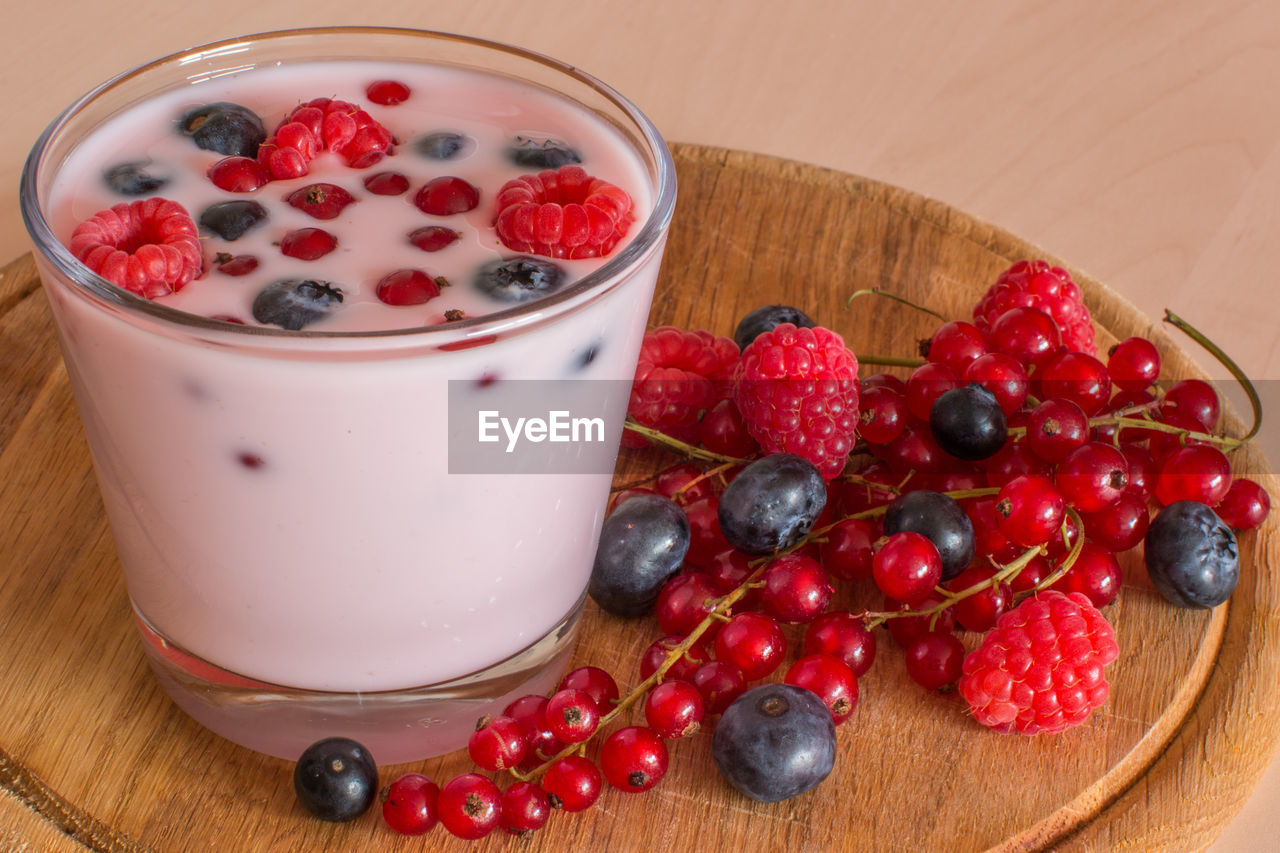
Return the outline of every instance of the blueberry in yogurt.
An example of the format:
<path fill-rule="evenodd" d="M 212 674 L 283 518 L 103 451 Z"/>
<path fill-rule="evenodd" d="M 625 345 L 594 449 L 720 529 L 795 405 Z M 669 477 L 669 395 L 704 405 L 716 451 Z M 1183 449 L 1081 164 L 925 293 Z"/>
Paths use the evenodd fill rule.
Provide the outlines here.
<path fill-rule="evenodd" d="M 516 303 L 528 301 L 548 294 L 559 288 L 565 279 L 565 270 L 549 260 L 530 256 L 519 256 L 511 258 L 492 261 L 479 268 L 473 283 L 478 290 L 499 301 Z"/>
<path fill-rule="evenodd" d="M 199 148 L 230 156 L 235 155 L 256 157 L 259 145 L 266 139 L 266 132 L 261 120 L 252 110 L 237 104 L 226 102 L 215 102 L 190 110 L 181 117 L 178 124 L 180 132 L 192 139 Z"/>
<path fill-rule="evenodd" d="M 288 330 L 299 330 L 327 316 L 343 302 L 343 291 L 329 282 L 310 280 L 285 279 L 269 284 L 256 295 L 252 308 L 253 317 L 260 323 L 278 326 Z"/>

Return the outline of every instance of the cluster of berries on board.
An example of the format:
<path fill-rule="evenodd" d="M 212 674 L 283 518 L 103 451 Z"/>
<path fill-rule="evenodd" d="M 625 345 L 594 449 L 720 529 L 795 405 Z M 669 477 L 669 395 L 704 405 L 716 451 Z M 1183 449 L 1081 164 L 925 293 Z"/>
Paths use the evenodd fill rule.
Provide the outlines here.
<path fill-rule="evenodd" d="M 1229 598 L 1240 574 L 1236 533 L 1258 526 L 1269 512 L 1269 495 L 1254 481 L 1233 476 L 1227 454 L 1244 443 L 1219 432 L 1220 402 L 1212 386 L 1197 379 L 1160 383 L 1161 354 L 1147 339 L 1127 338 L 1099 359 L 1089 312 L 1068 273 L 1043 261 L 1027 259 L 1004 271 L 973 309 L 972 321 L 944 322 L 921 347 L 924 358 L 905 378 L 883 373 L 858 378 L 858 359 L 837 333 L 790 306 L 766 305 L 743 318 L 732 338 L 671 327 L 654 328 L 644 339 L 630 402 L 627 445 L 655 444 L 684 456 L 643 483 L 616 491 L 603 530 L 588 593 L 601 609 L 620 618 L 654 618 L 657 637 L 639 659 L 640 682 L 624 694 L 610 673 L 590 665 L 570 671 L 552 696 L 526 696 L 479 724 L 468 750 L 478 769 L 438 784 L 420 773 L 405 774 L 389 786 L 381 808 L 395 831 L 419 835 L 439 823 L 453 835 L 475 839 L 497 829 L 524 834 L 542 827 L 554 811 L 582 812 L 608 787 L 635 794 L 659 784 L 668 766 L 668 743 L 710 727 L 713 762 L 731 786 L 759 802 L 779 801 L 810 791 L 831 773 L 837 756 L 836 731 L 857 709 L 860 679 L 875 661 L 879 627 L 901 646 L 907 674 L 926 691 L 960 697 L 968 717 L 996 732 L 1032 735 L 1077 727 L 1109 699 L 1106 669 L 1120 653 L 1106 610 L 1121 590 L 1121 554 L 1141 544 L 1151 584 L 1175 607 L 1211 608 Z M 858 585 L 882 606 L 856 610 L 835 607 L 840 584 Z M 505 789 L 489 773 L 512 777 Z"/>

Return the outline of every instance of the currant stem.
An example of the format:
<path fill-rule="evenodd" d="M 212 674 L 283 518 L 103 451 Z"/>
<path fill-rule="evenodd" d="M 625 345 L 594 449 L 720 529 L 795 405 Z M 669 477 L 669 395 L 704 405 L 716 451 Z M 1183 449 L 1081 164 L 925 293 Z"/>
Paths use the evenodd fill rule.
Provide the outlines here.
<path fill-rule="evenodd" d="M 1181 330 L 1207 351 L 1228 370 L 1241 385 L 1250 402 L 1253 420 L 1251 428 L 1240 441 L 1242 443 L 1254 437 L 1259 432 L 1262 422 L 1262 404 L 1256 389 L 1252 382 L 1238 365 L 1220 347 L 1182 318 L 1165 308 L 1164 321 Z"/>
<path fill-rule="evenodd" d="M 1077 532 L 1071 550 L 1059 566 L 1031 590 L 1022 594 L 1023 598 L 1051 587 L 1059 581 L 1073 567 L 1083 548 L 1084 538 L 1083 532 L 1084 528 L 1082 520 L 1075 509 L 1068 507 L 1067 513 L 1071 520 L 1075 522 Z M 1060 532 L 1065 537 L 1068 529 L 1065 518 Z"/>
<path fill-rule="evenodd" d="M 918 367 L 926 363 L 926 359 L 920 358 L 885 356 L 857 353 L 856 357 L 860 365 L 896 366 L 903 367 Z"/>
<path fill-rule="evenodd" d="M 855 299 L 861 296 L 872 295 L 879 296 L 893 300 L 928 314 L 946 323 L 947 318 L 938 312 L 913 302 L 893 293 L 886 291 L 881 288 L 870 288 L 855 291 L 847 298 L 845 305 L 846 309 L 850 307 Z"/>
<path fill-rule="evenodd" d="M 712 463 L 734 465 L 748 463 L 749 459 L 739 458 L 713 452 L 677 439 L 658 430 L 644 426 L 635 421 L 631 417 L 627 417 L 623 427 L 648 439 L 654 443 L 693 458 Z"/>
<path fill-rule="evenodd" d="M 1150 419 L 1130 417 L 1119 415 L 1106 415 L 1087 419 L 1090 427 L 1103 426 L 1114 426 L 1121 428 L 1140 429 L 1178 435 L 1185 439 L 1217 445 L 1227 450 L 1233 450 L 1243 445 L 1250 436 L 1239 439 L 1191 430 Z M 1022 426 L 1008 428 L 1009 437 L 1024 436 L 1027 428 Z"/>

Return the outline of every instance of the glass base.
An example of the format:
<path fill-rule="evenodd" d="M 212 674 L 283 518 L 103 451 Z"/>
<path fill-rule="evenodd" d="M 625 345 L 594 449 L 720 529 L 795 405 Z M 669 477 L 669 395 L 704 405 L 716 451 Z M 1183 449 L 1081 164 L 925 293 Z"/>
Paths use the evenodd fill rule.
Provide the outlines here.
<path fill-rule="evenodd" d="M 186 651 L 164 636 L 134 607 L 146 653 L 161 685 L 179 707 L 209 730 L 250 749 L 293 761 L 313 742 L 329 736 L 345 736 L 364 744 L 379 765 L 415 761 L 464 748 L 480 716 L 498 714 L 513 700 L 529 693 L 549 695 L 566 669 L 574 647 L 583 600 L 543 638 L 513 656 L 489 668 L 452 681 L 399 690 L 357 693 L 314 691 L 260 682 L 221 668 Z"/>

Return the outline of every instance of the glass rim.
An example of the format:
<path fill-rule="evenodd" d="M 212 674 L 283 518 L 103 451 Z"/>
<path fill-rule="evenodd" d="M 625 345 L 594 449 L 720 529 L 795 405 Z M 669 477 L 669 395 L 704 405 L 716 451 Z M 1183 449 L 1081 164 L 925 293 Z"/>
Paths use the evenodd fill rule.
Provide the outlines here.
<path fill-rule="evenodd" d="M 609 291 L 608 282 L 623 280 L 627 271 L 641 266 L 646 258 L 660 247 L 674 213 L 677 177 L 671 152 L 655 125 L 635 104 L 611 86 L 580 69 L 539 52 L 493 40 L 447 32 L 415 28 L 371 26 L 328 26 L 271 30 L 234 37 L 179 50 L 121 72 L 79 96 L 47 125 L 33 146 L 22 168 L 19 192 L 21 215 L 37 251 L 82 292 L 95 300 L 189 331 L 209 331 L 248 338 L 306 341 L 325 340 L 473 338 L 512 330 L 546 317 L 547 309 L 557 308 L 594 291 L 598 295 Z M 203 54 L 222 52 L 250 42 L 262 43 L 316 35 L 382 36 L 452 42 L 509 55 L 552 70 L 588 87 L 618 108 L 634 125 L 658 169 L 652 209 L 638 232 L 617 255 L 562 290 L 528 302 L 475 317 L 436 325 L 353 331 L 296 330 L 229 323 L 171 308 L 112 284 L 81 263 L 53 233 L 38 198 L 38 178 L 51 142 L 68 122 L 105 93 L 127 81 L 167 65 L 192 61 Z"/>

